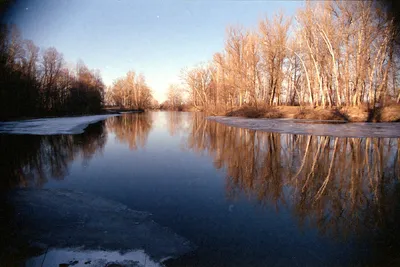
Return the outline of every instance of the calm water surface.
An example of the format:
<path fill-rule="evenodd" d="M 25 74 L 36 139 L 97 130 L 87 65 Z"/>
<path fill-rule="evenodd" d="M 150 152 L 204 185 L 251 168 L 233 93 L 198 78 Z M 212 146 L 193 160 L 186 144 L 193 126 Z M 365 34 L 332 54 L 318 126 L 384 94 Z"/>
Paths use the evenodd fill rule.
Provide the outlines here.
<path fill-rule="evenodd" d="M 179 259 L 166 262 L 168 266 L 393 266 L 399 263 L 400 217 L 399 152 L 399 139 L 359 138 L 340 138 L 268 133 L 230 127 L 208 121 L 199 113 L 154 112 L 143 114 L 127 114 L 92 125 L 81 135 L 40 136 L 0 135 L 1 149 L 1 187 L 4 193 L 15 187 L 60 188 L 89 193 L 122 203 L 133 209 L 151 212 L 155 221 L 185 237 L 198 246 L 196 251 Z M 2 247 L 19 234 L 17 230 L 12 237 L 3 238 Z M 3 236 L 11 231 L 6 226 L 2 227 Z"/>

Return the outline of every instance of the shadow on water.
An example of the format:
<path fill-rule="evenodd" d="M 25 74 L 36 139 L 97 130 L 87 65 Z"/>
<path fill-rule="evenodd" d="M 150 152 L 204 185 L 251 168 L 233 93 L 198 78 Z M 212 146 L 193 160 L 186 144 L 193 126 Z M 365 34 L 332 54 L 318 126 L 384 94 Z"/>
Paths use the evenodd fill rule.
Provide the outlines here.
<path fill-rule="evenodd" d="M 99 122 L 88 126 L 83 134 L 75 135 L 47 135 L 43 136 L 33 135 L 16 135 L 0 134 L 0 145 L 2 149 L 2 153 L 0 154 L 1 186 L 3 190 L 17 186 L 20 187 L 27 187 L 34 186 L 39 187 L 47 182 L 49 178 L 58 179 L 63 179 L 68 173 L 68 165 L 77 157 L 81 157 L 87 165 L 96 153 L 101 153 L 107 139 L 107 133 L 104 126 L 104 122 Z"/>
<path fill-rule="evenodd" d="M 73 135 L 22 135 L 0 134 L 0 146 L 3 150 L 0 154 L 0 173 L 1 177 L 0 186 L 1 190 L 5 190 L 16 187 L 40 187 L 46 183 L 49 179 L 55 179 L 62 180 L 68 173 L 68 166 L 78 157 L 82 159 L 84 165 L 88 166 L 92 157 L 97 154 L 102 154 L 108 137 L 108 132 L 113 133 L 119 142 L 128 144 L 129 148 L 134 150 L 138 148 L 146 145 L 147 139 L 152 127 L 152 121 L 151 116 L 143 114 L 130 114 L 110 118 L 105 122 L 103 121 L 89 125 L 83 134 Z"/>
<path fill-rule="evenodd" d="M 31 247 L 27 240 L 20 240 L 17 235 L 18 227 L 15 223 L 14 218 L 14 207 L 4 199 L 6 196 L 6 192 L 13 188 L 36 187 L 41 187 L 50 179 L 62 180 L 68 173 L 69 164 L 73 162 L 76 158 L 80 157 L 87 166 L 92 158 L 96 153 L 101 153 L 107 138 L 107 133 L 104 127 L 104 122 L 98 122 L 87 127 L 85 133 L 77 135 L 48 135 L 44 136 L 28 135 L 10 135 L 4 134 L 0 135 L 0 146 L 3 150 L 0 154 L 1 199 L 0 212 L 0 234 L 1 238 L 0 249 L 0 257 L 1 263 L 7 266 L 7 262 L 17 262 L 20 260 L 36 254 L 42 252 L 40 249 Z"/>
<path fill-rule="evenodd" d="M 17 263 L 21 263 L 25 259 L 44 253 L 44 246 L 25 239 L 20 233 L 22 228 L 26 228 L 17 218 L 14 202 L 10 202 L 7 198 L 8 193 L 14 194 L 14 188 L 42 188 L 50 179 L 63 180 L 69 173 L 69 165 L 79 158 L 84 166 L 88 166 L 93 156 L 97 154 L 102 154 L 108 137 L 108 133 L 114 134 L 117 140 L 122 143 L 126 143 L 132 149 L 145 146 L 152 125 L 151 116 L 139 114 L 132 114 L 112 117 L 106 122 L 102 121 L 88 126 L 83 134 L 73 135 L 12 135 L 4 134 L 0 135 L 0 146 L 2 150 L 0 157 L 1 196 L 0 215 L 0 234 L 1 238 L 0 247 L 0 265 L 13 266 Z M 54 214 L 55 217 L 64 217 Z M 53 227 L 49 226 L 49 231 L 53 228 Z"/>

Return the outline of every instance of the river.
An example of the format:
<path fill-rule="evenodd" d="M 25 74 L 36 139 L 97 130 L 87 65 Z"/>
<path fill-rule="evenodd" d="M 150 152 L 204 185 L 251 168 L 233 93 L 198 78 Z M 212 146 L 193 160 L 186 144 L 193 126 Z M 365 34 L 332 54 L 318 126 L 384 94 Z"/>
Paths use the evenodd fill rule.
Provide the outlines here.
<path fill-rule="evenodd" d="M 353 138 L 272 133 L 231 127 L 207 119 L 200 113 L 172 112 L 147 112 L 143 114 L 127 114 L 90 125 L 83 134 L 69 135 L 0 135 L 1 152 L 0 159 L 2 196 L 23 188 L 47 191 L 66 190 L 98 197 L 123 205 L 131 210 L 151 213 L 152 220 L 191 242 L 193 250 L 176 259 L 167 260 L 162 263 L 167 266 L 389 266 L 399 264 L 400 223 L 400 143 L 398 138 Z M 14 222 L 16 216 L 13 202 L 7 202 L 2 211 L 2 252 L 9 248 L 2 259 L 8 263 L 28 261 L 42 252 L 31 255 L 31 250 L 36 237 L 19 229 L 32 227 L 29 220 Z M 46 228 L 53 232 L 69 230 L 47 222 Z M 101 249 L 108 237 L 102 237 L 97 245 Z M 56 241 L 54 247 L 64 247 Z M 97 220 L 102 221 L 101 215 L 96 214 Z"/>

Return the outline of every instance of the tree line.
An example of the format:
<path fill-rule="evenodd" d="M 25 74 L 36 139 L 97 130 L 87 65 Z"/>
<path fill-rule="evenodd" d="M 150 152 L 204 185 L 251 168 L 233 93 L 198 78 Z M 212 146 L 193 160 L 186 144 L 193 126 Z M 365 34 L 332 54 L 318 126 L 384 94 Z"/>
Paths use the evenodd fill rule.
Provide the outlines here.
<path fill-rule="evenodd" d="M 81 59 L 74 68 L 69 67 L 65 61 L 62 53 L 58 52 L 56 48 L 52 47 L 41 50 L 33 41 L 22 39 L 20 31 L 15 25 L 0 25 L 0 119 L 7 119 L 16 117 L 27 116 L 75 114 L 93 113 L 101 110 L 103 102 L 104 86 L 99 70 L 90 70 Z"/>
<path fill-rule="evenodd" d="M 182 71 L 182 77 L 189 96 L 190 104 L 200 109 L 209 110 L 216 108 L 227 110 L 244 105 L 256 107 L 260 105 L 269 106 L 287 105 L 292 106 L 329 107 L 359 107 L 363 105 L 369 108 L 388 105 L 400 101 L 399 72 L 399 39 L 393 16 L 381 1 L 330 1 L 319 2 L 306 1 L 304 6 L 292 18 L 277 13 L 272 19 L 268 17 L 260 21 L 257 29 L 248 30 L 241 27 L 228 27 L 224 50 L 214 54 L 212 60 Z"/>
<path fill-rule="evenodd" d="M 107 88 L 105 96 L 106 98 L 106 103 L 109 105 L 127 109 L 144 110 L 149 108 L 158 107 L 157 101 L 153 98 L 151 88 L 146 84 L 145 78 L 143 74 L 138 74 L 131 70 L 123 77 L 116 79 L 111 86 Z"/>
<path fill-rule="evenodd" d="M 73 67 L 64 60 L 63 54 L 53 47 L 41 49 L 30 40 L 24 40 L 18 28 L 14 25 L 0 25 L 0 119 L 7 119 L 19 117 L 32 117 L 46 115 L 87 114 L 100 112 L 105 104 L 118 107 L 137 110 L 158 107 L 157 103 L 154 99 L 150 88 L 146 83 L 144 75 L 130 71 L 123 77 L 116 79 L 108 89 L 104 84 L 99 70 L 90 70 L 81 59 Z"/>

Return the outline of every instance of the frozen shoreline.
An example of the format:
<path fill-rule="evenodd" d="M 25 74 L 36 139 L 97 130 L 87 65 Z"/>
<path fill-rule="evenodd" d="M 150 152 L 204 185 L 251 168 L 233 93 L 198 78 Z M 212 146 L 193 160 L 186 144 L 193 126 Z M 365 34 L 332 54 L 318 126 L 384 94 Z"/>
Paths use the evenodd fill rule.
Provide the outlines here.
<path fill-rule="evenodd" d="M 271 132 L 293 134 L 322 136 L 345 137 L 361 138 L 368 137 L 396 138 L 400 138 L 400 123 L 350 123 L 336 124 L 322 123 L 319 121 L 299 120 L 289 119 L 258 119 L 235 117 L 215 116 L 211 116 L 206 119 L 230 126 L 266 132 Z"/>
<path fill-rule="evenodd" d="M 45 135 L 68 134 L 80 134 L 84 132 L 85 128 L 89 125 L 106 119 L 114 116 L 118 116 L 121 114 L 111 114 L 107 115 L 97 115 L 89 116 L 71 117 L 53 118 L 35 119 L 19 121 L 0 122 L 0 133 L 13 134 Z"/>

